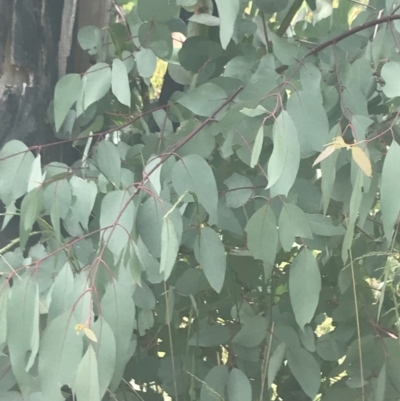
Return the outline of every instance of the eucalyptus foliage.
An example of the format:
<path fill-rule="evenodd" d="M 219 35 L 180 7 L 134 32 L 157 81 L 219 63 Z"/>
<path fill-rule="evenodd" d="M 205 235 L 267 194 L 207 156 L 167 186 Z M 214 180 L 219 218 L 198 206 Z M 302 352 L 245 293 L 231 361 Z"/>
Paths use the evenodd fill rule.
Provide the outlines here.
<path fill-rule="evenodd" d="M 70 167 L 58 161 L 42 166 L 40 152 L 14 139 L 0 151 L 0 198 L 7 210 L 2 228 L 19 218 L 20 235 L 0 252 L 0 400 L 58 401 L 74 395 L 78 401 L 123 400 L 157 400 L 168 394 L 174 401 L 251 400 L 394 401 L 400 399 L 399 290 L 399 245 L 397 231 L 400 208 L 400 4 L 394 0 L 349 1 L 307 0 L 216 0 L 219 16 L 212 15 L 209 1 L 183 0 L 138 0 L 137 5 L 109 27 L 106 42 L 103 31 L 89 26 L 79 32 L 78 41 L 97 61 L 85 74 L 67 74 L 58 81 L 49 115 L 59 141 L 71 140 L 82 153 L 82 159 Z M 186 88 L 174 94 L 167 107 L 156 107 L 151 80 L 159 60 L 166 60 L 171 77 Z M 181 6 L 195 12 L 187 27 L 178 17 Z"/>

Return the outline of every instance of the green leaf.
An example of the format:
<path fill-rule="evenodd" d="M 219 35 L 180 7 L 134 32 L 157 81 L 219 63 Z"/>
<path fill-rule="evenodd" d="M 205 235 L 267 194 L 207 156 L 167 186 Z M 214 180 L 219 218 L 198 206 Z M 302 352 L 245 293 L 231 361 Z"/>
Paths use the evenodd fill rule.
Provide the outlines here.
<path fill-rule="evenodd" d="M 218 324 L 212 325 L 213 326 L 208 325 L 201 327 L 199 331 L 193 334 L 193 335 L 189 340 L 188 345 L 192 346 L 205 347 L 210 347 L 217 346 L 228 343 L 228 342 L 231 337 L 231 333 L 228 327 Z"/>
<path fill-rule="evenodd" d="M 81 361 L 77 369 L 75 380 L 72 389 L 78 399 L 89 401 L 98 401 L 101 399 L 100 395 L 99 380 L 98 371 L 98 367 L 96 355 L 91 344 L 89 344 L 88 348 Z"/>
<path fill-rule="evenodd" d="M 208 117 L 214 112 L 225 102 L 227 97 L 227 93 L 219 86 L 210 82 L 204 84 L 197 87 L 189 92 L 178 99 L 178 103 L 185 107 L 197 115 L 202 116 Z"/>
<path fill-rule="evenodd" d="M 151 329 L 154 325 L 154 315 L 152 310 L 145 309 L 141 309 L 138 315 L 138 322 L 137 322 L 139 334 L 140 336 L 144 336 L 145 335 L 147 330 Z"/>
<path fill-rule="evenodd" d="M 152 77 L 156 69 L 157 63 L 157 58 L 152 49 L 145 48 L 141 48 L 138 52 L 135 53 L 136 63 L 138 72 L 140 76 L 144 78 L 148 78 Z"/>
<path fill-rule="evenodd" d="M 115 145 L 111 142 L 107 140 L 104 140 L 99 143 L 97 147 L 94 155 L 94 159 L 100 172 L 117 188 L 119 188 L 121 179 L 121 158 L 119 153 Z"/>
<path fill-rule="evenodd" d="M 226 49 L 233 35 L 236 18 L 239 12 L 239 0 L 216 0 L 216 4 L 218 8 L 220 20 L 221 20 L 220 27 L 220 38 L 221 44 L 223 49 Z"/>
<path fill-rule="evenodd" d="M 119 59 L 113 59 L 112 69 L 111 84 L 112 91 L 120 103 L 125 105 L 130 108 L 131 104 L 131 98 L 129 82 L 128 73 L 126 68 L 123 62 Z"/>
<path fill-rule="evenodd" d="M 210 224 L 217 224 L 218 215 L 217 213 L 218 193 L 214 175 L 208 163 L 198 155 L 193 154 L 184 157 L 173 166 L 171 173 L 172 182 L 175 189 L 179 196 L 181 196 L 187 192 L 195 192 L 199 201 L 209 214 Z"/>
<path fill-rule="evenodd" d="M 314 11 L 316 10 L 316 0 L 306 0 L 307 4 L 313 12 Z"/>
<path fill-rule="evenodd" d="M 250 382 L 246 375 L 239 369 L 233 368 L 230 373 L 228 378 L 227 387 L 228 395 L 230 401 L 252 401 L 252 390 Z"/>
<path fill-rule="evenodd" d="M 282 341 L 277 347 L 272 354 L 269 361 L 268 368 L 268 388 L 270 388 L 273 383 L 278 372 L 282 365 L 284 358 L 286 350 L 286 345 Z"/>
<path fill-rule="evenodd" d="M 295 237 L 309 238 L 312 239 L 313 237 L 310 225 L 304 212 L 297 206 L 293 204 L 288 203 L 284 203 L 280 214 L 278 223 L 279 227 L 279 235 L 280 241 L 282 246 L 285 251 L 290 251 L 294 243 Z"/>
<path fill-rule="evenodd" d="M 235 336 L 232 340 L 232 342 L 247 347 L 253 347 L 259 345 L 264 340 L 267 333 L 268 326 L 268 322 L 264 317 L 260 316 L 255 316 L 248 319 L 240 330 Z"/>
<path fill-rule="evenodd" d="M 289 283 L 289 291 L 291 303 L 296 320 L 300 328 L 303 330 L 305 325 L 310 322 L 313 317 L 319 301 L 319 296 L 321 289 L 321 277 L 318 265 L 314 256 L 308 248 L 303 248 L 295 258 L 290 268 Z"/>
<path fill-rule="evenodd" d="M 27 190 L 28 182 L 31 173 L 31 169 L 34 161 L 34 157 L 25 144 L 17 140 L 13 140 L 6 143 L 0 152 L 0 200 L 7 206 L 25 194 Z"/>
<path fill-rule="evenodd" d="M 381 72 L 381 76 L 385 82 L 385 84 L 382 88 L 383 93 L 389 98 L 400 96 L 400 83 L 398 79 L 400 72 L 400 63 L 393 61 L 389 61 L 383 65 Z"/>
<path fill-rule="evenodd" d="M 201 228 L 200 236 L 196 239 L 195 246 L 195 252 L 196 258 L 204 272 L 211 286 L 216 292 L 220 293 L 224 282 L 226 269 L 226 258 L 224 246 L 218 234 L 210 227 Z"/>
<path fill-rule="evenodd" d="M 166 215 L 163 219 L 161 235 L 161 248 L 160 271 L 164 273 L 164 280 L 166 281 L 169 277 L 175 264 L 178 254 L 179 248 L 181 241 L 183 229 L 183 225 L 181 216 L 179 212 L 175 209 L 172 213 Z"/>
<path fill-rule="evenodd" d="M 225 387 L 228 380 L 228 376 L 229 374 L 227 366 L 223 365 L 219 365 L 214 367 L 209 371 L 204 380 L 204 383 L 202 383 L 200 395 L 200 401 L 211 401 L 222 400 Z"/>
<path fill-rule="evenodd" d="M 330 202 L 336 176 L 336 165 L 339 154 L 340 153 L 336 151 L 329 157 L 321 161 L 321 188 L 322 194 L 323 214 L 326 215 L 328 207 Z"/>
<path fill-rule="evenodd" d="M 176 0 L 138 0 L 137 5 L 137 12 L 139 17 L 144 21 L 155 21 L 164 22 L 168 21 L 174 17 L 177 17 L 179 12 L 179 8 L 176 4 Z"/>
<path fill-rule="evenodd" d="M 60 78 L 55 87 L 54 100 L 54 114 L 55 128 L 58 133 L 69 111 L 75 103 L 81 93 L 82 87 L 82 80 L 80 74 L 67 74 Z"/>
<path fill-rule="evenodd" d="M 8 302 L 7 325 L 7 341 L 11 364 L 15 378 L 21 391 L 26 398 L 30 392 L 32 379 L 28 372 L 31 368 L 35 360 L 39 347 L 39 291 L 37 282 L 29 274 L 25 274 L 22 280 L 15 280 L 11 291 L 11 296 Z M 26 358 L 29 354 L 29 359 Z"/>
<path fill-rule="evenodd" d="M 400 212 L 400 202 L 398 201 L 400 198 L 400 181 L 398 178 L 398 171 L 400 171 L 400 145 L 393 141 L 391 144 L 384 161 L 381 179 L 381 209 L 383 226 L 386 238 L 390 241 L 392 237 L 395 224 Z"/>
<path fill-rule="evenodd" d="M 101 54 L 102 48 L 102 36 L 100 28 L 95 26 L 91 25 L 89 26 L 85 26 L 78 30 L 77 38 L 78 42 L 82 49 L 86 51 L 91 55 Z"/>
<path fill-rule="evenodd" d="M 319 214 L 305 214 L 311 227 L 312 232 L 317 235 L 326 236 L 336 236 L 345 234 L 346 230 L 343 226 L 334 226 L 330 217 Z"/>
<path fill-rule="evenodd" d="M 254 191 L 254 187 L 251 181 L 246 177 L 235 172 L 228 178 L 223 183 L 228 187 L 228 191 L 225 192 L 226 205 L 232 208 L 237 208 L 243 206 L 251 197 Z"/>
<path fill-rule="evenodd" d="M 263 126 L 262 124 L 257 133 L 251 154 L 250 167 L 253 168 L 257 165 L 261 153 L 264 137 L 264 124 Z"/>
<path fill-rule="evenodd" d="M 259 259 L 272 264 L 274 262 L 278 244 L 278 234 L 276 218 L 274 213 L 268 205 L 265 205 L 257 210 L 251 217 L 246 226 L 245 230 L 247 233 L 247 245 L 252 254 L 255 259 Z"/>
<path fill-rule="evenodd" d="M 313 400 L 319 392 L 320 384 L 321 384 L 320 369 L 317 362 L 311 354 L 302 348 L 296 348 L 292 349 L 288 348 L 286 352 L 288 361 L 289 368 L 305 393 Z"/>
<path fill-rule="evenodd" d="M 109 65 L 101 62 L 96 64 L 89 68 L 83 78 L 84 91 L 83 94 L 83 109 L 87 110 L 89 106 L 103 98 L 107 94 L 110 89 L 111 85 L 111 70 Z"/>
<path fill-rule="evenodd" d="M 385 399 L 386 379 L 386 363 L 384 363 L 377 379 L 377 383 L 375 391 L 375 401 L 384 401 Z"/>
<path fill-rule="evenodd" d="M 6 342 L 7 336 L 7 308 L 9 296 L 10 288 L 8 284 L 9 283 L 5 283 L 0 290 L 0 352 L 2 352 L 2 350 Z"/>
<path fill-rule="evenodd" d="M 286 196 L 293 185 L 299 168 L 300 160 L 300 147 L 296 127 L 287 111 L 282 111 L 275 123 L 273 129 L 273 137 L 274 147 L 273 152 L 268 163 L 268 168 L 269 180 L 267 188 L 270 188 L 271 196 L 284 195 Z"/>
<path fill-rule="evenodd" d="M 45 330 L 40 343 L 39 364 L 39 375 L 43 399 L 54 401 L 63 401 L 64 399 L 61 393 L 60 389 L 62 385 L 72 386 L 77 370 L 82 358 L 83 345 L 82 336 L 78 336 L 75 331 L 76 321 L 70 310 L 52 320 Z"/>
<path fill-rule="evenodd" d="M 129 200 L 129 194 L 121 190 L 108 193 L 103 199 L 101 205 L 100 224 L 100 228 L 104 229 L 103 240 L 107 245 L 110 250 L 117 258 L 128 243 L 130 238 L 130 234 L 133 228 L 135 211 L 133 201 Z"/>
<path fill-rule="evenodd" d="M 113 391 L 119 386 L 126 364 L 132 355 L 129 352 L 130 346 L 135 320 L 135 306 L 131 296 L 123 285 L 114 280 L 107 288 L 104 296 L 101 301 L 101 305 L 102 315 L 104 319 L 109 325 L 114 335 L 116 347 L 115 368 L 110 385 L 110 390 Z"/>

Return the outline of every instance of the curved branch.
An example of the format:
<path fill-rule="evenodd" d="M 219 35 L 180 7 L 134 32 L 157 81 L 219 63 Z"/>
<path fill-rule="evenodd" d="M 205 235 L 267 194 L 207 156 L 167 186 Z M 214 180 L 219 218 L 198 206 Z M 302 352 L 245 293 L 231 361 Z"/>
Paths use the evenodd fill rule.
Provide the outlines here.
<path fill-rule="evenodd" d="M 396 20 L 400 20 L 400 15 L 389 15 L 384 17 L 367 22 L 351 29 L 317 46 L 309 52 L 304 56 L 303 60 L 311 55 L 316 54 L 328 47 L 337 43 L 356 33 L 375 26 L 381 24 L 390 22 Z"/>
<path fill-rule="evenodd" d="M 283 20 L 276 33 L 279 36 L 283 36 L 287 30 L 296 14 L 302 5 L 303 4 L 303 0 L 295 0 L 284 19 Z"/>

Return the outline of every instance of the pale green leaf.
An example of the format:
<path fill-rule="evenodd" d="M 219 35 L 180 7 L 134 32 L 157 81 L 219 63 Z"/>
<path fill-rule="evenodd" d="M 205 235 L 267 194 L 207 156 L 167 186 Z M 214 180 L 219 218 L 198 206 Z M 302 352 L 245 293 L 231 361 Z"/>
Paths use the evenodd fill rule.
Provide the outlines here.
<path fill-rule="evenodd" d="M 101 399 L 100 394 L 99 382 L 98 369 L 98 365 L 96 355 L 91 343 L 88 348 L 81 361 L 77 369 L 74 383 L 72 389 L 76 396 L 78 400 L 93 401 L 98 401 Z"/>
<path fill-rule="evenodd" d="M 382 90 L 387 97 L 391 98 L 395 97 L 400 96 L 400 83 L 398 78 L 400 75 L 400 63 L 393 61 L 389 61 L 383 65 L 381 72 L 382 77 L 386 84 L 382 88 Z"/>
<path fill-rule="evenodd" d="M 7 337 L 7 308 L 10 289 L 9 285 L 7 283 L 2 286 L 2 287 L 0 291 L 0 351 L 1 353 L 3 347 L 5 344 Z"/>
<path fill-rule="evenodd" d="M 223 49 L 226 49 L 233 35 L 236 18 L 238 14 L 239 10 L 239 0 L 216 0 L 216 5 L 217 5 L 221 22 L 220 27 L 220 38 L 221 44 Z"/>
<path fill-rule="evenodd" d="M 339 154 L 339 152 L 334 152 L 332 156 L 325 159 L 321 161 L 321 190 L 322 194 L 323 214 L 326 215 L 328 207 L 330 202 L 336 176 L 336 165 Z"/>
<path fill-rule="evenodd" d="M 286 350 L 286 348 L 285 343 L 281 342 L 277 347 L 272 354 L 269 361 L 268 368 L 268 388 L 270 388 L 278 372 L 282 365 Z"/>
<path fill-rule="evenodd" d="M 252 254 L 255 259 L 259 259 L 270 263 L 274 262 L 278 244 L 278 234 L 276 218 L 274 213 L 268 205 L 265 205 L 257 210 L 251 217 L 246 226 L 245 230 L 247 233 L 247 245 Z"/>
<path fill-rule="evenodd" d="M 141 48 L 135 55 L 138 72 L 140 76 L 144 78 L 148 78 L 152 77 L 156 69 L 157 63 L 157 58 L 152 49 L 145 48 Z"/>
<path fill-rule="evenodd" d="M 204 380 L 204 383 L 202 383 L 200 395 L 200 401 L 219 401 L 223 399 L 223 395 L 224 391 L 228 378 L 229 373 L 227 366 L 223 365 L 219 365 L 214 367 L 209 371 Z"/>
<path fill-rule="evenodd" d="M 211 286 L 216 292 L 220 293 L 224 282 L 226 269 L 226 258 L 224 246 L 218 234 L 210 227 L 204 227 L 200 233 L 200 238 L 197 238 L 195 244 L 195 255 Z"/>
<path fill-rule="evenodd" d="M 209 214 L 210 224 L 217 224 L 218 217 L 217 213 L 218 193 L 214 175 L 208 163 L 198 155 L 193 154 L 184 157 L 173 166 L 171 174 L 173 186 L 178 194 L 180 196 L 189 191 L 195 192 L 199 201 Z"/>
<path fill-rule="evenodd" d="M 34 189 L 43 185 L 45 179 L 46 173 L 46 172 L 42 173 L 41 160 L 41 155 L 39 154 L 35 159 L 32 165 L 31 173 L 29 179 L 28 183 L 27 192 L 28 192 Z"/>
<path fill-rule="evenodd" d="M 101 301 L 101 305 L 102 315 L 104 319 L 109 325 L 114 335 L 116 347 L 115 368 L 110 385 L 111 391 L 114 391 L 120 383 L 126 364 L 132 355 L 129 352 L 130 346 L 135 320 L 135 306 L 131 296 L 125 287 L 117 281 L 113 281 L 107 288 L 104 296 Z"/>
<path fill-rule="evenodd" d="M 84 85 L 83 100 L 83 109 L 85 110 L 92 104 L 100 100 L 107 94 L 110 89 L 111 85 L 111 70 L 109 65 L 105 63 L 97 63 L 88 69 L 86 73 L 83 78 Z"/>
<path fill-rule="evenodd" d="M 302 330 L 307 323 L 310 323 L 313 317 L 319 301 L 319 296 L 321 289 L 321 276 L 317 262 L 311 251 L 304 247 L 294 259 L 290 269 L 289 282 L 289 291 L 291 303 L 296 320 L 299 326 Z"/>
<path fill-rule="evenodd" d="M 390 241 L 392 237 L 395 224 L 398 218 L 400 211 L 400 182 L 398 173 L 400 170 L 400 145 L 393 141 L 387 153 L 383 166 L 381 180 L 381 209 L 383 226 L 386 238 Z"/>
<path fill-rule="evenodd" d="M 227 387 L 228 394 L 229 398 L 229 401 L 252 401 L 252 390 L 250 382 L 246 375 L 239 369 L 233 368 L 230 373 L 228 378 Z"/>
<path fill-rule="evenodd" d="M 295 349 L 288 348 L 286 352 L 288 360 L 288 364 L 291 371 L 305 393 L 312 399 L 318 394 L 321 382 L 320 369 L 317 362 L 311 354 L 302 348 L 293 348 Z"/>
<path fill-rule="evenodd" d="M 274 149 L 268 163 L 268 171 L 269 177 L 268 188 L 270 188 L 271 196 L 284 195 L 286 196 L 293 185 L 296 178 L 300 162 L 300 147 L 296 127 L 287 111 L 282 111 L 275 123 L 273 129 L 273 135 Z"/>
<path fill-rule="evenodd" d="M 129 82 L 128 73 L 126 68 L 123 62 L 119 59 L 114 59 L 112 65 L 111 87 L 113 93 L 121 104 L 123 104 L 130 108 L 131 105 L 131 96 Z"/>
<path fill-rule="evenodd" d="M 225 192 L 226 204 L 228 206 L 231 208 L 237 208 L 243 206 L 252 196 L 254 191 L 254 187 L 251 181 L 246 177 L 235 172 L 228 178 L 223 183 L 228 187 L 228 191 Z"/>
<path fill-rule="evenodd" d="M 120 185 L 121 175 L 121 158 L 117 149 L 115 145 L 111 141 L 105 140 L 99 143 L 97 147 L 94 155 L 94 159 L 100 172 L 118 189 Z"/>
<path fill-rule="evenodd" d="M 81 92 L 82 88 L 82 80 L 80 74 L 67 74 L 60 78 L 55 87 L 54 100 L 54 115 L 55 127 L 56 131 L 59 131 L 69 111 L 77 100 Z"/>
<path fill-rule="evenodd" d="M 96 26 L 91 25 L 85 26 L 78 30 L 77 38 L 78 42 L 82 49 L 86 51 L 91 55 L 95 55 L 101 53 L 102 47 L 102 36 L 100 28 Z"/>
<path fill-rule="evenodd" d="M 78 336 L 75 331 L 76 321 L 70 310 L 52 320 L 46 328 L 41 340 L 39 359 L 39 375 L 41 386 L 43 401 L 63 401 L 64 399 L 60 390 L 62 385 L 72 385 L 79 365 L 82 358 L 83 345 L 82 336 Z"/>
<path fill-rule="evenodd" d="M 252 168 L 254 168 L 257 164 L 258 163 L 262 148 L 264 137 L 264 124 L 263 126 L 262 124 L 257 133 L 254 143 L 251 155 L 250 166 Z"/>

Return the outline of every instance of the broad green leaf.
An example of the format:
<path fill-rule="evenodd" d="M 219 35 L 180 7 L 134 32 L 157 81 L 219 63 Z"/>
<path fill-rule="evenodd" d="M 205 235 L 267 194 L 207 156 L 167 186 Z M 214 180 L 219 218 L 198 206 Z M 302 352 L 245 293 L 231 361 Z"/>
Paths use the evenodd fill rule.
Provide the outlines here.
<path fill-rule="evenodd" d="M 152 310 L 144 309 L 143 309 L 139 311 L 137 322 L 139 334 L 140 336 L 144 336 L 145 335 L 147 330 L 151 329 L 154 325 L 154 314 Z"/>
<path fill-rule="evenodd" d="M 375 401 L 384 401 L 385 399 L 386 378 L 386 364 L 383 364 L 382 368 L 378 376 L 377 381 L 375 392 Z"/>
<path fill-rule="evenodd" d="M 381 72 L 382 77 L 385 82 L 385 84 L 382 88 L 383 93 L 389 98 L 400 96 L 400 83 L 398 79 L 400 72 L 400 63 L 393 61 L 389 61 L 383 65 Z"/>
<path fill-rule="evenodd" d="M 88 348 L 81 361 L 77 369 L 74 383 L 72 389 L 78 399 L 89 401 L 97 401 L 101 400 L 99 384 L 98 365 L 96 355 L 91 343 Z"/>
<path fill-rule="evenodd" d="M 395 224 L 398 218 L 400 211 L 400 202 L 398 201 L 400 198 L 400 181 L 397 173 L 400 171 L 400 145 L 393 141 L 391 144 L 384 161 L 381 179 L 381 209 L 383 226 L 386 238 L 390 241 L 392 237 Z"/>
<path fill-rule="evenodd" d="M 211 326 L 209 325 L 201 327 L 199 331 L 193 334 L 193 335 L 189 340 L 188 345 L 192 346 L 205 347 L 210 347 L 217 346 L 228 343 L 228 342 L 231 337 L 231 332 L 229 328 L 220 324 L 216 324 Z"/>
<path fill-rule="evenodd" d="M 37 354 L 39 347 L 39 291 L 37 281 L 29 274 L 25 274 L 23 279 L 14 281 L 11 291 L 11 296 L 8 302 L 7 309 L 7 342 L 11 364 L 15 378 L 21 391 L 25 397 L 30 393 L 32 382 L 32 378 L 29 373 Z M 29 354 L 29 359 L 26 358 Z"/>
<path fill-rule="evenodd" d="M 82 337 L 76 334 L 75 329 L 76 321 L 70 310 L 52 320 L 46 328 L 41 339 L 39 357 L 39 375 L 41 386 L 43 401 L 63 401 L 64 399 L 60 390 L 62 385 L 72 386 L 76 373 L 78 367 L 82 359 L 83 345 Z"/>
<path fill-rule="evenodd" d="M 117 188 L 119 188 L 121 179 L 121 158 L 119 153 L 115 145 L 111 141 L 105 140 L 99 143 L 97 147 L 94 155 L 94 159 L 100 172 L 111 182 L 111 184 Z"/>
<path fill-rule="evenodd" d="M 162 167 L 163 166 L 162 159 L 157 157 L 150 160 L 147 164 L 144 169 L 144 174 L 148 176 L 148 180 L 149 180 L 151 184 L 150 189 L 155 192 L 155 194 L 159 196 L 161 191 L 161 183 L 160 178 Z"/>
<path fill-rule="evenodd" d="M 252 254 L 255 259 L 259 259 L 270 263 L 274 262 L 278 244 L 278 234 L 276 218 L 274 213 L 268 205 L 265 205 L 257 210 L 251 217 L 246 226 L 245 230 L 247 233 L 247 245 Z"/>
<path fill-rule="evenodd" d="M 200 233 L 200 237 L 196 239 L 195 246 L 195 252 L 196 258 L 204 272 L 211 286 L 216 292 L 220 293 L 224 282 L 226 269 L 226 258 L 224 246 L 218 234 L 210 227 L 204 227 Z"/>
<path fill-rule="evenodd" d="M 310 238 L 311 240 L 313 236 L 310 225 L 304 212 L 297 206 L 293 204 L 289 203 L 284 203 L 280 214 L 278 223 L 279 227 L 279 235 L 280 241 L 282 246 L 285 251 L 290 251 L 294 243 L 295 237 Z"/>
<path fill-rule="evenodd" d="M 239 10 L 239 0 L 216 0 L 216 4 L 218 8 L 220 20 L 221 20 L 220 27 L 220 38 L 221 44 L 223 49 L 226 49 L 233 35 L 236 18 L 238 14 Z"/>
<path fill-rule="evenodd" d="M 264 136 L 264 124 L 263 126 L 262 124 L 257 133 L 251 154 L 250 167 L 253 168 L 257 165 L 261 152 L 263 144 Z"/>
<path fill-rule="evenodd" d="M 164 280 L 166 281 L 169 277 L 175 264 L 178 254 L 179 248 L 181 241 L 183 228 L 182 219 L 180 213 L 175 209 L 174 212 L 166 215 L 163 219 L 162 225 L 161 238 L 161 248 L 160 271 L 164 273 Z"/>
<path fill-rule="evenodd" d="M 232 340 L 232 342 L 247 347 L 253 347 L 259 345 L 264 340 L 267 333 L 268 326 L 268 322 L 264 317 L 260 316 L 255 316 L 248 319 L 240 330 L 235 336 Z"/>
<path fill-rule="evenodd" d="M 46 173 L 46 172 L 42 173 L 41 160 L 41 155 L 39 154 L 34 160 L 33 164 L 32 162 L 32 167 L 28 183 L 27 192 L 28 192 L 43 185 L 45 179 Z"/>
<path fill-rule="evenodd" d="M 227 390 L 229 398 L 229 401 L 252 401 L 252 390 L 250 382 L 246 375 L 239 369 L 233 368 L 230 373 L 228 379 L 227 386 Z"/>
<path fill-rule="evenodd" d="M 274 149 L 268 163 L 268 175 L 269 180 L 267 188 L 270 188 L 271 196 L 284 195 L 286 196 L 294 183 L 298 171 L 300 160 L 300 147 L 296 127 L 287 111 L 282 111 L 275 123 L 273 129 L 273 135 Z"/>
<path fill-rule="evenodd" d="M 132 298 L 125 287 L 115 280 L 113 283 L 109 284 L 101 301 L 101 305 L 102 315 L 104 319 L 109 325 L 114 335 L 116 347 L 115 368 L 110 385 L 111 391 L 114 391 L 120 383 L 126 364 L 132 355 L 129 352 L 131 339 L 133 334 L 133 330 L 135 321 L 135 306 Z"/>
<path fill-rule="evenodd" d="M 189 268 L 179 277 L 175 285 L 175 289 L 179 295 L 187 296 L 192 295 L 196 295 L 200 291 L 209 288 L 209 284 L 205 276 L 203 269 L 199 268 Z"/>
<path fill-rule="evenodd" d="M 347 225 L 347 230 L 345 236 L 343 240 L 342 249 L 342 259 L 345 264 L 349 256 L 348 252 L 351 246 L 353 239 L 356 220 L 358 216 L 363 194 L 362 186 L 363 184 L 363 173 L 360 169 L 357 172 L 356 180 L 354 184 L 352 193 L 350 201 L 350 206 L 349 217 Z"/>
<path fill-rule="evenodd" d="M 6 143 L 0 152 L 0 200 L 6 205 L 8 205 L 25 194 L 27 190 L 28 182 L 31 173 L 31 169 L 34 161 L 34 156 L 28 149 L 26 145 L 21 142 L 16 140 L 11 141 Z"/>
<path fill-rule="evenodd" d="M 184 157 L 175 164 L 172 169 L 171 174 L 172 181 L 174 188 L 178 194 L 180 196 L 189 191 L 195 192 L 199 201 L 209 214 L 209 219 L 211 224 L 217 224 L 217 213 L 218 193 L 214 175 L 208 163 L 198 155 L 193 154 Z"/>
<path fill-rule="evenodd" d="M 54 115 L 55 127 L 56 131 L 59 131 L 69 111 L 77 100 L 81 92 L 82 88 L 82 80 L 80 74 L 67 74 L 60 78 L 55 87 L 54 100 Z"/>
<path fill-rule="evenodd" d="M 277 347 L 272 354 L 269 361 L 268 368 L 268 388 L 270 388 L 273 383 L 278 372 L 282 365 L 284 358 L 286 350 L 286 348 L 285 343 L 281 342 Z"/>
<path fill-rule="evenodd" d="M 7 309 L 10 289 L 9 285 L 7 283 L 2 286 L 2 287 L 0 291 L 0 352 L 2 352 L 2 349 L 6 342 L 7 336 Z"/>
<path fill-rule="evenodd" d="M 134 220 L 134 205 L 132 200 L 129 200 L 129 196 L 127 192 L 118 190 L 108 193 L 103 199 L 101 205 L 100 224 L 100 228 L 104 229 L 103 239 L 106 244 L 115 257 L 119 256 L 121 252 L 128 243 L 130 238 L 130 234 L 133 228 Z"/>
<path fill-rule="evenodd" d="M 289 283 L 289 291 L 291 303 L 296 320 L 300 328 L 303 330 L 305 325 L 311 322 L 319 301 L 319 296 L 321 289 L 321 276 L 318 265 L 314 256 L 310 250 L 304 247 L 295 258 L 290 268 Z"/>
<path fill-rule="evenodd" d="M 228 376 L 229 374 L 227 366 L 223 365 L 219 365 L 214 367 L 209 371 L 204 380 L 204 383 L 202 383 L 200 395 L 200 401 L 211 401 L 222 400 L 225 387 L 228 380 Z"/>
<path fill-rule="evenodd" d="M 129 107 L 131 106 L 131 96 L 129 82 L 128 73 L 126 68 L 124 64 L 121 60 L 117 58 L 113 60 L 112 67 L 111 86 L 113 94 L 115 95 L 119 102 Z"/>
<path fill-rule="evenodd" d="M 84 91 L 83 94 L 83 109 L 87 110 L 90 105 L 100 100 L 107 94 L 110 89 L 111 85 L 111 70 L 109 65 L 101 62 L 96 64 L 89 68 L 83 78 Z"/>
<path fill-rule="evenodd" d="M 243 206 L 250 199 L 253 194 L 254 190 L 254 186 L 250 180 L 247 177 L 234 173 L 223 182 L 228 187 L 228 191 L 225 192 L 226 205 L 232 208 L 237 208 Z"/>
<path fill-rule="evenodd" d="M 320 369 L 317 362 L 311 354 L 302 348 L 298 348 L 292 349 L 288 348 L 286 352 L 288 361 L 289 368 L 305 393 L 313 400 L 319 392 L 321 382 Z"/>
<path fill-rule="evenodd" d="M 144 78 L 148 78 L 152 77 L 156 69 L 157 63 L 157 58 L 152 49 L 146 48 L 141 48 L 135 55 L 137 67 L 138 72 L 140 76 Z"/>
<path fill-rule="evenodd" d="M 217 110 L 226 100 L 228 94 L 221 87 L 211 82 L 208 82 L 204 84 L 197 87 L 178 99 L 178 103 L 185 107 L 197 115 L 207 117 Z"/>
<path fill-rule="evenodd" d="M 330 217 L 319 214 L 305 214 L 311 227 L 312 232 L 317 235 L 326 236 L 332 236 L 343 235 L 346 231 L 344 227 L 339 225 L 337 226 L 333 225 L 332 221 Z"/>
<path fill-rule="evenodd" d="M 156 300 L 152 291 L 149 287 L 145 282 L 142 282 L 141 285 L 135 284 L 135 286 L 133 294 L 133 300 L 136 306 L 143 309 L 147 309 L 151 310 L 154 309 L 156 304 Z"/>
<path fill-rule="evenodd" d="M 179 8 L 176 4 L 176 0 L 138 0 L 137 5 L 137 12 L 140 18 L 144 21 L 154 21 L 165 22 L 177 16 L 179 12 Z"/>
<path fill-rule="evenodd" d="M 77 38 L 78 42 L 82 49 L 88 51 L 89 55 L 101 54 L 102 48 L 102 37 L 101 30 L 97 26 L 89 25 L 90 26 L 85 26 L 78 30 Z"/>

